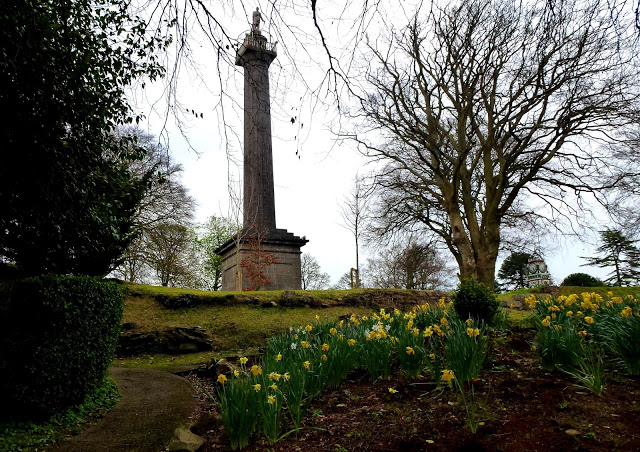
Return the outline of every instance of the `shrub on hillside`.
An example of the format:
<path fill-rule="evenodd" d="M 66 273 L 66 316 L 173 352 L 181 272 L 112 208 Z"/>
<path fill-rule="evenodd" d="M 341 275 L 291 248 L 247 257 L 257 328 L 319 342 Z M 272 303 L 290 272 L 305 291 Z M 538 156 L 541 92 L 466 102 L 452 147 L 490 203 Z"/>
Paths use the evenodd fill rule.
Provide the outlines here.
<path fill-rule="evenodd" d="M 500 305 L 491 289 L 490 289 L 473 278 L 462 280 L 454 291 L 452 297 L 455 309 L 460 319 L 464 320 L 470 318 L 483 322 L 486 324 L 492 324 L 496 315 L 499 311 Z"/>
<path fill-rule="evenodd" d="M 2 307 L 4 311 L 0 327 L 0 360 L 4 365 L 0 372 L 1 406 L 33 415 L 44 415 L 59 411 L 68 406 L 82 402 L 85 396 L 103 383 L 108 369 L 112 362 L 120 330 L 123 311 L 123 295 L 118 284 L 85 277 L 70 277 L 49 275 L 21 280 L 4 289 Z"/>
<path fill-rule="evenodd" d="M 561 286 L 569 286 L 590 287 L 594 287 L 605 286 L 604 282 L 597 278 L 585 273 L 574 273 L 569 275 L 562 281 Z"/>

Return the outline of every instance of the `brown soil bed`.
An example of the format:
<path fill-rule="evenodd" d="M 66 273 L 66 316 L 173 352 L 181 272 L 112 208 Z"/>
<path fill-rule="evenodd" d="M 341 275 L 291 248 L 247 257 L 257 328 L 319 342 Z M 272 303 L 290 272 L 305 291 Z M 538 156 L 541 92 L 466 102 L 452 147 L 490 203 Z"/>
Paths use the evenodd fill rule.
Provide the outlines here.
<path fill-rule="evenodd" d="M 448 451 L 547 451 L 552 450 L 625 451 L 640 450 L 640 379 L 627 377 L 614 369 L 607 370 L 608 379 L 602 396 L 597 396 L 586 390 L 575 386 L 571 377 L 560 372 L 546 372 L 540 368 L 538 358 L 527 346 L 533 332 L 522 330 L 496 337 L 476 391 L 479 409 L 478 418 L 485 423 L 473 435 L 466 423 L 465 409 L 458 392 L 434 385 L 428 377 L 409 379 L 396 370 L 389 380 L 372 383 L 363 375 L 354 373 L 336 389 L 327 391 L 313 403 L 303 423 L 306 428 L 285 438 L 274 445 L 269 445 L 263 437 L 255 436 L 246 451 L 302 451 L 306 452 L 405 451 L 439 450 Z M 193 375 L 188 377 L 201 393 L 199 407 L 192 430 L 207 439 L 202 451 L 227 451 L 231 449 L 213 403 L 202 391 L 215 392 L 213 380 Z M 390 395 L 388 387 L 394 387 L 398 392 Z"/>

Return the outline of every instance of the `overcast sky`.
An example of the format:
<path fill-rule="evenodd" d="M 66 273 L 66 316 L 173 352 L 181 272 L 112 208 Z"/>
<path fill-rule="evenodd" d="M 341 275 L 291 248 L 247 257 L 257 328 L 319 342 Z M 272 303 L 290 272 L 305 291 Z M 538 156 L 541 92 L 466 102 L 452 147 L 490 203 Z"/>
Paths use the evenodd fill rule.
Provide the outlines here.
<path fill-rule="evenodd" d="M 326 66 L 326 53 L 306 34 L 301 40 L 293 39 L 267 21 L 263 26 L 264 32 L 271 31 L 272 41 L 278 40 L 278 57 L 270 68 L 276 215 L 277 227 L 307 238 L 310 242 L 301 250 L 315 257 L 334 283 L 355 264 L 355 247 L 352 233 L 343 227 L 340 209 L 358 174 L 368 173 L 372 168 L 352 145 L 337 142 L 333 132 L 339 119 L 330 97 L 323 96 L 322 91 L 311 94 L 310 89 L 321 86 Z M 215 53 L 194 31 L 191 46 L 193 66 L 183 68 L 178 79 L 177 110 L 180 114 L 178 119 L 167 113 L 161 84 L 156 83 L 136 92 L 136 105 L 148 118 L 142 126 L 151 134 L 165 136 L 173 159 L 184 166 L 182 181 L 197 201 L 196 220 L 203 223 L 210 215 L 233 216 L 229 186 L 236 186 L 242 171 L 238 164 L 242 159 L 242 98 L 243 70 L 224 63 L 217 65 Z M 577 256 L 593 255 L 595 237 L 585 235 L 578 239 L 557 239 L 551 244 L 552 251 L 545 256 L 553 279 L 557 284 L 570 273 L 584 272 L 601 277 L 607 273 L 601 269 L 580 266 L 584 261 Z M 339 42 L 350 42 L 348 27 L 337 28 L 329 13 L 319 9 L 319 17 L 327 27 L 331 48 L 342 53 Z M 313 34 L 313 24 L 309 16 L 288 11 L 286 29 Z M 239 17 L 243 11 L 239 9 L 225 17 L 229 27 L 229 35 L 241 38 L 250 25 Z M 407 15 L 405 10 L 398 10 L 394 13 L 400 24 Z M 272 15 L 266 2 L 255 2 L 264 5 L 263 14 L 268 18 Z M 380 23 L 378 18 L 370 27 L 370 35 Z M 449 256 L 452 267 L 457 268 L 453 256 Z M 177 121 L 182 123 L 182 132 L 178 129 Z M 365 248 L 360 255 L 368 255 Z M 191 110 L 203 116 L 192 115 Z M 342 10 L 342 17 L 349 16 Z"/>

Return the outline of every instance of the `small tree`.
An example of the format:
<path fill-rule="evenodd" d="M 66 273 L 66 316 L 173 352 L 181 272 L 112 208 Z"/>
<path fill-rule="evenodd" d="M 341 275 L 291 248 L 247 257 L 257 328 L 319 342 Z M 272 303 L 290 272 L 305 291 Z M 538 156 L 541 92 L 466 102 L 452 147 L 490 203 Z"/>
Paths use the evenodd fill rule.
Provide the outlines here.
<path fill-rule="evenodd" d="M 268 267 L 278 262 L 274 254 L 266 251 L 263 244 L 264 236 L 256 234 L 248 238 L 249 251 L 240 263 L 240 267 L 246 271 L 246 276 L 251 283 L 247 290 L 252 291 L 256 291 L 271 283 L 265 272 Z"/>
<path fill-rule="evenodd" d="M 525 287 L 526 283 L 527 265 L 529 260 L 533 257 L 531 254 L 523 252 L 513 252 L 504 261 L 499 271 L 498 276 L 503 282 L 503 285 L 510 289 L 515 289 Z"/>
<path fill-rule="evenodd" d="M 319 264 L 313 256 L 307 253 L 302 253 L 301 258 L 301 274 L 302 278 L 301 281 L 303 290 L 320 290 L 326 288 L 330 282 L 330 274 L 322 272 Z"/>
<path fill-rule="evenodd" d="M 633 244 L 637 241 L 627 238 L 620 230 L 614 229 L 607 229 L 600 232 L 600 240 L 603 244 L 596 250 L 600 257 L 586 257 L 587 265 L 594 265 L 603 268 L 614 267 L 608 278 L 604 282 L 617 286 L 628 285 L 636 283 L 640 280 L 640 249 Z"/>
<path fill-rule="evenodd" d="M 222 257 L 214 251 L 235 235 L 238 230 L 238 225 L 231 220 L 223 217 L 211 216 L 208 221 L 200 226 L 197 241 L 197 246 L 200 256 L 200 271 L 203 285 L 206 289 L 216 291 L 221 289 L 222 281 Z"/>
<path fill-rule="evenodd" d="M 361 275 L 359 258 L 360 240 L 364 232 L 366 222 L 368 221 L 370 213 L 370 202 L 371 188 L 366 186 L 363 178 L 356 176 L 353 187 L 349 194 L 344 198 L 342 207 L 340 212 L 343 219 L 343 226 L 353 234 L 355 242 L 356 260 L 356 271 L 357 277 L 355 283 L 356 288 L 360 287 Z"/>

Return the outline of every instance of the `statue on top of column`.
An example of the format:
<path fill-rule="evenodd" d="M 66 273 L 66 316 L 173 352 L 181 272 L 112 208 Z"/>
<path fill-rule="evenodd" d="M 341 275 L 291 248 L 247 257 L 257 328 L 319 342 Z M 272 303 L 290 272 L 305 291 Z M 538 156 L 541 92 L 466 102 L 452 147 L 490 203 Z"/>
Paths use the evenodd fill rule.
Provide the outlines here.
<path fill-rule="evenodd" d="M 262 17 L 258 7 L 256 7 L 256 9 L 252 14 L 252 31 L 259 31 L 260 29 L 260 24 Z"/>

